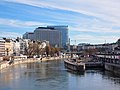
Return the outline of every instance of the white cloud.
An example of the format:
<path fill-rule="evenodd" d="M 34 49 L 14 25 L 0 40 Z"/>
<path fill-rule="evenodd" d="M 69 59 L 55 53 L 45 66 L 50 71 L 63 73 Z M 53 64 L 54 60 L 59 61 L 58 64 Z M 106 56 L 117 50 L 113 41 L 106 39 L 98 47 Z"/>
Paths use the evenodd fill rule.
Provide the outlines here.
<path fill-rule="evenodd" d="M 63 13 L 63 16 L 59 15 L 52 15 L 54 16 L 56 20 L 60 20 L 59 19 L 64 22 L 71 22 L 75 24 L 77 25 L 75 26 L 70 27 L 70 30 L 78 31 L 83 32 L 93 32 L 98 34 L 96 35 L 91 34 L 79 35 L 71 36 L 74 40 L 74 38 L 81 41 L 81 42 L 85 42 L 96 43 L 94 42 L 102 43 L 106 40 L 108 42 L 114 42 L 119 38 L 118 34 L 120 33 L 120 29 L 114 30 L 116 29 L 112 28 L 117 26 L 120 27 L 120 9 L 119 11 L 120 5 L 120 0 L 75 0 L 77 1 L 71 0 L 4 0 L 10 2 L 20 3 L 24 4 L 38 7 L 42 7 L 52 9 L 59 9 L 76 12 L 79 13 L 89 16 L 91 16 L 90 18 L 89 17 L 85 18 L 87 17 L 79 17 L 79 15 L 74 17 L 74 14 L 67 17 L 66 16 L 65 14 L 65 18 Z M 46 23 L 35 22 L 33 21 L 28 21 L 12 20 L 8 20 L 8 23 L 6 23 L 7 19 L 6 20 L 2 22 L 0 18 L 0 23 L 7 25 L 16 26 L 27 26 L 25 27 L 40 25 L 46 25 Z M 106 36 L 99 36 L 99 32 L 100 34 L 105 33 L 106 33 Z M 108 36 L 107 33 L 112 34 Z M 68 19 L 65 19 L 66 17 Z M 81 18 L 82 18 L 84 19 L 82 20 Z M 96 18 L 94 19 L 92 18 Z"/>
<path fill-rule="evenodd" d="M 12 32 L 0 32 L 0 37 L 5 37 L 12 38 L 21 37 L 22 35 L 18 33 Z"/>
<path fill-rule="evenodd" d="M 43 26 L 51 24 L 49 23 L 45 23 L 32 21 L 23 21 L 19 20 L 11 19 L 0 18 L 0 25 L 6 25 L 16 27 L 20 27 L 24 28 L 28 27 L 32 27 Z"/>
<path fill-rule="evenodd" d="M 23 28 L 28 28 L 33 27 L 33 29 L 39 26 L 42 26 L 49 25 L 51 24 L 38 22 L 32 21 L 25 21 L 10 19 L 0 18 L 0 25 L 3 25 L 11 27 L 12 25 L 12 27 Z M 7 37 L 11 38 L 22 37 L 22 34 L 13 32 L 5 32 L 2 30 L 0 30 L 0 37 Z"/>
<path fill-rule="evenodd" d="M 85 34 L 83 35 L 77 35 L 72 38 L 76 38 L 74 39 L 78 42 L 84 43 L 82 42 L 87 43 L 91 43 L 95 44 L 106 43 L 104 42 L 109 43 L 116 42 L 119 38 L 119 36 L 113 36 L 115 35 L 109 36 L 96 36 Z"/>
<path fill-rule="evenodd" d="M 71 22 L 77 25 L 77 27 L 70 28 L 71 30 L 75 30 L 85 32 L 92 32 L 114 33 L 120 33 L 120 30 L 114 30 L 113 27 L 118 26 L 120 26 L 120 9 L 119 11 L 120 6 L 120 2 L 119 0 L 113 1 L 115 0 L 76 0 L 78 1 L 70 0 L 45 0 L 41 1 L 37 0 L 6 0 L 9 1 L 19 3 L 21 3 L 34 6 L 41 7 L 49 8 L 54 9 L 60 9 L 65 10 L 72 11 L 84 14 L 90 16 L 96 17 L 96 19 L 91 19 L 87 20 L 87 19 L 82 17 L 84 20 L 81 19 L 81 17 L 74 17 L 74 15 L 70 15 L 71 18 L 70 19 L 68 15 L 68 19 L 65 19 L 66 22 Z M 60 15 L 59 18 L 61 18 Z M 62 18 L 64 18 L 63 15 Z M 63 20 L 64 22 L 64 19 Z"/>
<path fill-rule="evenodd" d="M 110 27 L 92 27 L 85 29 L 87 28 L 81 27 L 77 27 L 79 26 L 75 27 L 74 26 L 69 28 L 71 31 L 77 31 L 84 32 L 88 32 L 101 33 L 108 33 L 115 34 L 120 33 L 120 29 L 116 30 L 115 30 Z"/>
<path fill-rule="evenodd" d="M 101 19 L 112 23 L 113 24 L 118 25 L 120 24 L 119 20 L 120 22 L 120 9 L 119 11 L 120 5 L 120 1 L 118 0 L 113 1 L 115 0 L 83 0 L 85 1 L 81 0 L 76 0 L 78 1 L 70 0 L 49 0 L 51 1 L 47 0 L 41 0 L 43 1 L 39 0 L 4 0 L 7 1 L 12 2 L 21 3 L 34 6 L 41 7 L 49 8 L 54 9 L 61 9 L 65 10 L 72 11 L 84 14 L 90 16 L 96 17 Z"/>

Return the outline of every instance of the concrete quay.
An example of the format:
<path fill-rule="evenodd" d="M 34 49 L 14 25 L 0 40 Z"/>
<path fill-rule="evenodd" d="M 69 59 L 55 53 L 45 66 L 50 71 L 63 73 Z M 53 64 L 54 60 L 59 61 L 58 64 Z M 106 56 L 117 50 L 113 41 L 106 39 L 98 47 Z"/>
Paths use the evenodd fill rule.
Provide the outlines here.
<path fill-rule="evenodd" d="M 95 57 L 95 58 L 100 61 L 102 61 L 104 65 L 104 69 L 108 71 L 112 72 L 116 74 L 119 74 L 120 76 L 120 55 L 119 54 L 117 55 L 101 54 L 100 54 Z"/>
<path fill-rule="evenodd" d="M 110 71 L 116 74 L 119 74 L 120 76 L 120 65 L 109 63 L 105 63 L 104 67 L 106 71 L 107 70 Z"/>
<path fill-rule="evenodd" d="M 42 60 L 39 58 L 34 58 L 22 59 L 14 60 L 14 61 L 10 63 L 10 61 L 4 61 L 0 63 L 0 70 L 7 68 L 9 68 L 11 66 L 19 64 L 27 63 L 40 61 L 41 62 L 52 60 L 56 60 L 63 59 L 65 58 L 57 57 L 45 57 L 47 58 L 42 58 Z"/>
<path fill-rule="evenodd" d="M 103 68 L 103 66 L 102 62 L 85 62 L 85 67 L 86 71 L 88 69 L 98 69 Z"/>

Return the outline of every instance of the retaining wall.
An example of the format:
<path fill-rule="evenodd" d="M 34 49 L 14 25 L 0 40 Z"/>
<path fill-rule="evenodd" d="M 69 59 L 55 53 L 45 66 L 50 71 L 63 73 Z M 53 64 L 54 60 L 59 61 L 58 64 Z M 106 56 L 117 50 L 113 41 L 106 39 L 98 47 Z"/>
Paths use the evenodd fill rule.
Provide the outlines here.
<path fill-rule="evenodd" d="M 108 63 L 105 63 L 105 70 L 107 70 L 117 74 L 120 74 L 120 65 Z"/>

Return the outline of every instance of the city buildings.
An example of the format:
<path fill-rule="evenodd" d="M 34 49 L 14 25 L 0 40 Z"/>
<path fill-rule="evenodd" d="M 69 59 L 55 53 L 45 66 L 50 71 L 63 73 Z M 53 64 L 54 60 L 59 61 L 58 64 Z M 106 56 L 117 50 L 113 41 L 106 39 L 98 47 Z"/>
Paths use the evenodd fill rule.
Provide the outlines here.
<path fill-rule="evenodd" d="M 43 49 L 43 52 L 45 47 L 46 49 L 46 46 L 49 46 L 49 41 L 40 41 L 38 40 L 36 41 L 28 39 L 16 38 L 17 39 L 13 38 L 15 39 L 5 38 L 0 38 L 0 60 L 2 60 L 1 57 L 12 56 L 22 56 L 27 55 L 28 57 L 31 52 L 31 55 L 39 55 Z"/>
<path fill-rule="evenodd" d="M 22 55 L 26 54 L 27 49 L 29 45 L 28 43 L 31 41 L 28 39 L 21 39 L 21 37 L 19 41 L 20 43 L 20 54 L 24 54 Z"/>
<path fill-rule="evenodd" d="M 76 47 L 73 45 L 70 46 L 70 50 L 73 51 L 81 52 L 88 51 L 97 51 L 99 53 L 105 53 L 114 54 L 118 54 L 119 53 L 120 55 L 120 45 L 119 47 L 120 43 L 120 39 L 118 39 L 118 41 L 114 43 L 110 43 L 98 44 L 91 44 L 85 43 L 81 43 L 77 45 L 76 46 Z"/>
<path fill-rule="evenodd" d="M 20 43 L 18 39 L 15 39 L 14 42 L 13 52 L 15 53 L 13 53 L 15 56 L 19 56 L 20 54 Z"/>
<path fill-rule="evenodd" d="M 13 51 L 14 43 L 12 39 L 5 39 L 5 56 L 12 56 L 13 55 Z"/>
<path fill-rule="evenodd" d="M 67 48 L 68 42 L 69 44 L 68 39 L 68 26 L 48 26 L 46 27 L 55 28 L 53 29 L 57 30 L 61 32 L 61 36 L 63 36 L 61 38 L 62 42 L 62 46 L 63 48 Z"/>
<path fill-rule="evenodd" d="M 22 54 L 22 55 L 26 54 L 26 51 L 28 47 L 28 44 L 30 40 L 28 39 L 24 39 L 18 38 L 14 40 L 14 46 L 13 51 L 15 52 L 13 52 L 15 56 L 18 56 Z"/>
<path fill-rule="evenodd" d="M 1 38 L 0 41 L 0 56 L 20 56 L 21 54 L 24 55 L 28 46 L 28 44 L 29 40 L 27 39 L 23 39 L 19 38 L 15 39 L 3 38 Z"/>
<path fill-rule="evenodd" d="M 117 43 L 113 43 L 101 44 L 94 44 L 96 45 L 92 44 L 87 44 L 83 43 L 85 44 L 78 44 L 77 49 L 79 51 L 90 49 L 104 49 L 105 51 L 105 49 L 110 52 L 114 50 L 118 45 Z"/>
<path fill-rule="evenodd" d="M 5 56 L 5 40 L 1 39 L 0 40 L 0 56 Z"/>
<path fill-rule="evenodd" d="M 34 32 L 34 40 L 44 41 L 46 41 L 44 40 L 49 41 L 50 45 L 54 46 L 55 47 L 61 47 L 61 32 L 57 30 L 53 29 L 55 28 L 41 27 L 39 27 L 35 29 Z"/>
<path fill-rule="evenodd" d="M 60 32 L 56 30 L 52 30 L 52 28 L 48 29 L 49 28 L 45 28 L 41 30 L 41 26 L 40 28 L 37 28 L 34 32 L 35 35 L 36 33 L 36 38 L 35 36 L 36 41 L 28 39 L 23 39 L 19 38 L 15 39 L 4 38 L 0 38 L 0 57 L 3 56 L 14 56 L 27 55 L 27 52 L 30 45 L 30 41 L 32 43 L 39 42 L 39 46 L 40 44 L 39 48 L 45 48 L 46 44 L 48 46 L 50 43 L 51 41 L 53 45 L 57 47 L 58 47 L 62 44 L 60 43 L 61 41 L 60 36 L 61 36 Z M 89 50 L 96 50 L 101 53 L 101 52 L 104 53 L 109 53 L 113 54 L 117 53 L 116 54 L 120 53 L 120 39 L 118 39 L 118 41 L 114 43 L 99 44 L 93 45 L 95 44 L 89 44 L 83 43 L 76 45 L 70 46 L 70 51 L 75 51 L 79 52 Z M 49 41 L 44 40 L 46 39 Z M 38 46 L 33 46 L 36 47 Z M 34 45 L 36 45 L 35 43 Z"/>
<path fill-rule="evenodd" d="M 34 33 L 32 32 L 27 32 L 23 35 L 23 39 L 27 39 L 34 40 Z"/>
<path fill-rule="evenodd" d="M 23 36 L 24 39 L 38 40 L 42 41 L 46 40 L 49 41 L 49 42 L 52 46 L 61 47 L 65 49 L 67 49 L 68 41 L 68 26 L 49 26 L 45 27 L 39 27 L 34 30 L 34 32 L 28 32 L 30 33 L 26 32 Z"/>
<path fill-rule="evenodd" d="M 118 46 L 119 48 L 120 46 L 120 40 L 119 38 L 117 42 Z"/>

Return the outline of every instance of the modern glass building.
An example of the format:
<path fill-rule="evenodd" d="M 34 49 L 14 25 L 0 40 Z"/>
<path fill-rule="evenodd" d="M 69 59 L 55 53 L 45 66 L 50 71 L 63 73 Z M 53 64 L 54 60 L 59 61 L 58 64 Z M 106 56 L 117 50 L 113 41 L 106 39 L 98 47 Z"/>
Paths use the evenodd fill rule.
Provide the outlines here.
<path fill-rule="evenodd" d="M 57 30 L 53 29 L 55 28 L 41 27 L 39 27 L 35 29 L 34 32 L 34 40 L 36 40 L 45 41 L 43 40 L 49 41 L 50 45 L 57 47 L 62 47 L 61 44 L 61 32 Z"/>
<path fill-rule="evenodd" d="M 67 48 L 68 40 L 68 26 L 46 26 L 49 28 L 55 28 L 53 29 L 57 30 L 61 32 L 61 36 L 63 36 L 61 38 L 62 42 L 62 46 L 63 48 Z"/>
<path fill-rule="evenodd" d="M 25 32 L 27 33 L 23 34 L 23 39 L 27 39 L 34 40 L 34 33 L 32 32 Z"/>
<path fill-rule="evenodd" d="M 34 30 L 34 32 L 26 32 L 23 36 L 24 39 L 38 40 L 43 41 L 41 40 L 46 40 L 50 42 L 54 47 L 55 43 L 56 45 L 65 49 L 67 49 L 68 41 L 68 26 L 48 26 L 46 27 L 39 27 Z"/>
<path fill-rule="evenodd" d="M 120 48 L 120 39 L 118 39 L 117 43 Z"/>

